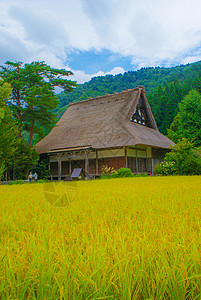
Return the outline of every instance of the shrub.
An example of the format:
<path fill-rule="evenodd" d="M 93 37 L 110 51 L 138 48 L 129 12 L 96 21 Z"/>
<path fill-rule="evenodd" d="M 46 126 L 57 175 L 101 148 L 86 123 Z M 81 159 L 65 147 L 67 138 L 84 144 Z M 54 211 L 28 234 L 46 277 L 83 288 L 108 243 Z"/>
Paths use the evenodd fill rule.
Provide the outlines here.
<path fill-rule="evenodd" d="M 175 174 L 177 173 L 177 168 L 174 161 L 170 161 L 170 162 L 165 161 L 163 162 L 159 165 L 157 166 L 159 167 L 155 168 L 155 172 L 158 174 L 166 175 Z"/>
<path fill-rule="evenodd" d="M 17 181 L 12 181 L 8 182 L 8 185 L 13 185 L 20 184 L 24 184 L 24 181 L 22 180 L 15 180 Z"/>
<path fill-rule="evenodd" d="M 139 173 L 135 175 L 133 176 L 135 177 L 148 177 L 148 174 L 146 173 Z"/>
<path fill-rule="evenodd" d="M 116 171 L 113 167 L 109 167 L 105 165 L 103 165 L 101 169 L 101 172 L 102 176 L 101 174 L 100 179 L 110 179 L 112 174 L 116 172 Z"/>
<path fill-rule="evenodd" d="M 53 181 L 46 179 L 40 179 L 36 181 L 38 182 L 36 183 L 49 183 Z"/>
<path fill-rule="evenodd" d="M 106 172 L 101 175 L 100 179 L 106 179 L 117 178 L 132 177 L 134 176 L 132 172 L 129 168 L 121 168 L 117 170 L 113 170 L 115 169 L 110 167 L 111 172 Z M 103 169 L 107 171 L 109 168 L 107 167 Z"/>
<path fill-rule="evenodd" d="M 157 174 L 161 174 L 161 164 L 157 164 L 154 168 L 154 173 Z"/>
<path fill-rule="evenodd" d="M 114 178 L 119 178 L 128 177 L 132 177 L 134 176 L 132 172 L 129 168 L 121 168 L 119 169 L 113 173 L 112 173 L 111 177 Z"/>
<path fill-rule="evenodd" d="M 160 165 L 155 167 L 155 171 L 157 174 L 168 175 L 200 175 L 201 173 L 201 156 L 198 150 L 194 148 L 194 144 L 190 142 L 186 139 L 181 139 L 183 140 L 179 142 L 174 146 L 173 146 L 171 151 L 165 155 L 165 160 Z"/>
<path fill-rule="evenodd" d="M 105 175 L 106 174 L 102 174 L 99 178 L 100 179 L 111 179 L 111 177 L 112 179 L 111 174 Z"/>
<path fill-rule="evenodd" d="M 112 167 L 110 167 L 103 165 L 101 170 L 101 174 L 104 175 L 110 175 L 115 172 L 115 169 Z"/>

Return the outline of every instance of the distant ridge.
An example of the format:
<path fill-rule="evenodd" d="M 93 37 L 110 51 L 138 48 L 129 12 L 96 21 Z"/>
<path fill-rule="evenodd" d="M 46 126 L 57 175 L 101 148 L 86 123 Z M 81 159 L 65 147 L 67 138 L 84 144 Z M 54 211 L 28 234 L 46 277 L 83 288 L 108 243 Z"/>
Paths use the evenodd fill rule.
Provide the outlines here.
<path fill-rule="evenodd" d="M 139 85 L 144 85 L 148 97 L 150 93 L 153 93 L 158 86 L 166 84 L 176 80 L 182 84 L 188 77 L 194 78 L 200 74 L 201 70 L 201 61 L 198 62 L 169 68 L 152 67 L 142 68 L 136 71 L 129 71 L 122 74 L 101 76 L 92 78 L 90 81 L 83 84 L 79 84 L 74 91 L 68 94 L 62 93 L 58 95 L 60 101 L 59 108 L 59 114 L 61 115 L 65 110 L 70 103 L 76 102 L 90 98 L 94 98 L 99 96 L 103 96 L 107 94 L 111 94 L 122 91 L 122 90 L 131 89 Z"/>

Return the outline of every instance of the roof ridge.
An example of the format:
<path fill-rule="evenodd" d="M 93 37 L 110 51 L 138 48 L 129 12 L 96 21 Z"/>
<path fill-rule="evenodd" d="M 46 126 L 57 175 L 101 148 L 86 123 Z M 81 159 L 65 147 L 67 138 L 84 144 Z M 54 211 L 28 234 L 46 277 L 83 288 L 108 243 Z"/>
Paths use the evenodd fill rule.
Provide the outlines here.
<path fill-rule="evenodd" d="M 123 91 L 119 92 L 116 92 L 112 94 L 107 94 L 103 96 L 98 96 L 94 98 L 89 98 L 85 100 L 83 100 L 76 102 L 70 103 L 69 106 L 80 104 L 95 100 L 103 98 L 107 98 L 111 97 L 115 95 L 117 96 L 117 95 L 132 91 L 138 91 L 143 88 L 141 87 L 143 86 L 139 86 L 139 87 L 131 89 L 127 89 Z"/>

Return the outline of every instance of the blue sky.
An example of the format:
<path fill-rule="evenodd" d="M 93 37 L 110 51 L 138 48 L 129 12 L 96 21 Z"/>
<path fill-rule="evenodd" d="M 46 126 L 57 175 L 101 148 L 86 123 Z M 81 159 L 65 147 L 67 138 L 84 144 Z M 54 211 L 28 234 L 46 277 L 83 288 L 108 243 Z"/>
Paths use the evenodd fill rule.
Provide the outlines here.
<path fill-rule="evenodd" d="M 0 0 L 0 65 L 8 60 L 28 62 L 37 61 L 44 61 L 52 67 L 63 68 L 73 71 L 74 75 L 70 78 L 81 83 L 89 80 L 94 76 L 123 73 L 127 71 L 136 70 L 142 67 L 167 67 L 194 62 L 201 60 L 201 20 L 200 16 L 201 6 L 200 0 L 146 0 L 140 1 L 134 0 L 44 0 Z"/>
<path fill-rule="evenodd" d="M 103 51 L 97 51 L 93 50 L 87 51 L 76 51 L 72 52 L 69 56 L 68 63 L 71 68 L 77 70 L 81 69 L 90 74 L 97 72 L 101 67 L 101 71 L 106 72 L 118 66 L 126 70 L 129 70 L 133 68 L 131 61 L 133 59 L 129 56 L 124 57 L 119 54 L 115 54 L 110 51 L 106 49 L 101 50 Z"/>

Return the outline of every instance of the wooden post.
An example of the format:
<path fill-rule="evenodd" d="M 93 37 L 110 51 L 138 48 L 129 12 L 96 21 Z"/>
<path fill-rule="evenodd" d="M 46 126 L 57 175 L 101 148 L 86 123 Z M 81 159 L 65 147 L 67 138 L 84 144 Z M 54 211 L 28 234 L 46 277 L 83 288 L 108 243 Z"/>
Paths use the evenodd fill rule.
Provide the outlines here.
<path fill-rule="evenodd" d="M 88 155 L 86 155 L 85 160 L 85 173 L 89 174 L 89 162 Z"/>
<path fill-rule="evenodd" d="M 61 180 L 62 171 L 61 164 L 61 158 L 58 158 L 58 180 Z"/>
<path fill-rule="evenodd" d="M 96 174 L 98 174 L 98 151 L 96 149 Z"/>
<path fill-rule="evenodd" d="M 136 148 L 136 173 L 138 173 L 138 167 L 137 154 L 137 146 Z"/>
<path fill-rule="evenodd" d="M 50 157 L 49 159 L 48 169 L 50 172 L 50 180 L 52 180 L 51 170 L 51 166 Z"/>
<path fill-rule="evenodd" d="M 153 176 L 154 174 L 154 167 L 153 154 L 153 148 L 151 148 L 151 172 Z"/>
<path fill-rule="evenodd" d="M 148 168 L 147 157 L 147 146 L 145 146 L 146 148 L 146 156 L 145 167 L 145 171 L 148 172 Z"/>
<path fill-rule="evenodd" d="M 125 147 L 124 151 L 125 149 L 125 168 L 129 167 L 128 166 L 127 157 L 127 147 Z"/>
<path fill-rule="evenodd" d="M 72 172 L 71 159 L 69 159 L 69 174 L 71 175 Z"/>
<path fill-rule="evenodd" d="M 154 172 L 153 169 L 154 171 L 153 164 L 153 158 L 151 158 L 151 172 L 152 176 Z"/>

